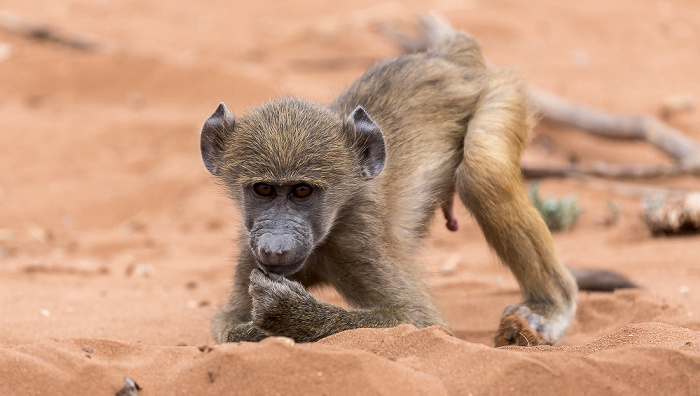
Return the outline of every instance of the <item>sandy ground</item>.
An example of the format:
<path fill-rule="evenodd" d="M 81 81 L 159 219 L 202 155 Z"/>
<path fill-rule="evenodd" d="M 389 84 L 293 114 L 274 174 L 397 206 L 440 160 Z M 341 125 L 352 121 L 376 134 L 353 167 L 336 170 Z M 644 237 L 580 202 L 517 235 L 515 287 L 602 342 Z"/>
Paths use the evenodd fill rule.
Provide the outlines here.
<path fill-rule="evenodd" d="M 0 31 L 0 394 L 113 395 L 128 376 L 142 387 L 141 395 L 181 394 L 577 394 L 697 394 L 700 384 L 700 237 L 652 238 L 640 218 L 640 199 L 616 193 L 617 183 L 545 180 L 540 187 L 545 194 L 576 194 L 586 211 L 574 231 L 554 235 L 560 257 L 568 266 L 609 268 L 625 274 L 644 287 L 640 290 L 580 294 L 577 319 L 566 337 L 555 347 L 492 349 L 491 343 L 502 308 L 520 299 L 515 281 L 490 250 L 465 208 L 457 209 L 461 230 L 452 234 L 437 219 L 422 260 L 437 303 L 452 325 L 454 337 L 437 328 L 362 329 L 334 335 L 315 344 L 300 345 L 276 337 L 257 344 L 215 345 L 209 333 L 209 320 L 228 295 L 237 222 L 234 209 L 206 171 L 199 156 L 199 132 L 203 122 L 221 100 L 238 114 L 269 98 L 292 94 L 326 103 L 376 61 L 399 53 L 377 26 L 387 22 L 408 28 L 426 5 L 420 1 L 281 2 L 132 0 L 128 1 L 28 0 L 0 4 L 0 12 L 51 26 L 66 34 L 97 42 L 98 51 L 85 52 Z M 693 0 L 635 2 L 598 0 L 567 5 L 556 0 L 510 1 L 434 0 L 429 7 L 475 35 L 493 62 L 514 67 L 524 79 L 569 98 L 621 113 L 659 114 L 663 101 L 681 94 L 700 101 L 699 63 L 700 4 Z M 640 143 L 602 141 L 571 131 L 546 126 L 538 127 L 524 160 L 556 164 L 574 157 L 584 162 L 600 159 L 617 163 L 665 163 L 665 157 Z M 673 115 L 667 122 L 700 141 L 700 112 L 697 107 Z M 653 182 L 652 186 L 699 189 L 700 183 L 692 177 Z M 608 199 L 620 203 L 620 221 L 605 226 Z M 315 291 L 330 302 L 339 300 L 330 290 Z"/>

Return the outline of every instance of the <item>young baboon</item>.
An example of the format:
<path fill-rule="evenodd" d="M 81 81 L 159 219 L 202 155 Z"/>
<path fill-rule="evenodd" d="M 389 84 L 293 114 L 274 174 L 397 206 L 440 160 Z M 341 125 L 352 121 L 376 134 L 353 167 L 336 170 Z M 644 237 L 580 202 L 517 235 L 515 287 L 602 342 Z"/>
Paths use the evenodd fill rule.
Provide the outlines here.
<path fill-rule="evenodd" d="M 550 233 L 537 210 L 530 204 L 521 181 L 520 156 L 531 126 L 528 102 L 523 87 L 506 71 L 487 68 L 477 44 L 467 35 L 455 34 L 427 52 L 392 58 L 371 68 L 328 107 L 297 98 L 276 98 L 235 119 L 222 103 L 204 124 L 201 137 L 201 149 L 206 168 L 226 186 L 239 208 L 243 222 L 233 289 L 227 306 L 215 317 L 212 330 L 217 341 L 258 341 L 270 335 L 288 336 L 299 342 L 315 341 L 343 330 L 365 327 L 391 327 L 405 322 L 420 327 L 435 325 L 448 326 L 433 304 L 416 262 L 421 243 L 437 208 L 442 207 L 450 228 L 457 228 L 451 205 L 455 191 L 476 219 L 490 245 L 516 277 L 524 297 L 521 303 L 507 309 L 495 342 L 499 345 L 519 343 L 552 343 L 560 339 L 570 325 L 576 309 L 577 286 L 570 272 L 557 261 Z M 332 285 L 353 309 L 344 309 L 315 299 L 305 288 L 321 283 Z"/>

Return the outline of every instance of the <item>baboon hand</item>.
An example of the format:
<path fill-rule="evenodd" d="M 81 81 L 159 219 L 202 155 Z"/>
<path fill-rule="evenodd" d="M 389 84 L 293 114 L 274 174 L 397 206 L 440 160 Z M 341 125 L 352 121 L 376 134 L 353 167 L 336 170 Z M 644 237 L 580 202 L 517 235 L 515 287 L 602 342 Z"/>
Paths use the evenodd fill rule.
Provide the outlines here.
<path fill-rule="evenodd" d="M 238 325 L 232 328 L 228 333 L 225 340 L 227 342 L 239 342 L 243 341 L 252 342 L 258 342 L 269 336 L 257 328 L 253 326 L 252 322 L 247 322 Z"/>
<path fill-rule="evenodd" d="M 511 305 L 505 309 L 495 339 L 495 347 L 511 345 L 524 346 L 548 345 L 551 344 L 551 335 L 550 327 L 546 322 L 543 316 L 533 312 L 526 305 Z"/>
<path fill-rule="evenodd" d="M 298 334 L 290 334 L 291 328 L 296 332 L 304 330 L 302 325 L 313 317 L 317 310 L 318 302 L 300 283 L 287 279 L 280 275 L 270 273 L 266 274 L 257 268 L 251 272 L 250 279 L 249 293 L 252 298 L 252 309 L 253 325 L 271 335 L 286 336 L 296 339 L 300 338 Z"/>

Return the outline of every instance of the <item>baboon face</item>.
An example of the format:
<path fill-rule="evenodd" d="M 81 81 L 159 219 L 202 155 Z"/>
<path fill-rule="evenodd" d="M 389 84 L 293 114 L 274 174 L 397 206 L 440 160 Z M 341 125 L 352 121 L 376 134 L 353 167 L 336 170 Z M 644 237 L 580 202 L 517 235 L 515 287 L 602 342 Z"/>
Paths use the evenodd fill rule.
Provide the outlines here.
<path fill-rule="evenodd" d="M 334 215 L 326 207 L 324 200 L 325 191 L 321 188 L 315 188 L 303 182 L 294 184 L 269 184 L 262 181 L 243 188 L 242 211 L 245 226 L 249 232 L 249 245 L 260 268 L 265 271 L 286 275 L 298 271 L 303 265 L 314 247 L 324 238 L 328 231 L 327 219 Z"/>
<path fill-rule="evenodd" d="M 260 268 L 265 271 L 286 275 L 294 273 L 302 267 L 315 247 L 326 238 L 340 209 L 363 181 L 377 176 L 382 170 L 385 159 L 384 138 L 379 128 L 360 106 L 345 122 L 326 107 L 296 98 L 283 98 L 266 103 L 235 120 L 222 103 L 204 125 L 201 138 L 202 155 L 207 169 L 221 179 L 239 203 L 244 224 L 249 234 L 249 246 Z"/>

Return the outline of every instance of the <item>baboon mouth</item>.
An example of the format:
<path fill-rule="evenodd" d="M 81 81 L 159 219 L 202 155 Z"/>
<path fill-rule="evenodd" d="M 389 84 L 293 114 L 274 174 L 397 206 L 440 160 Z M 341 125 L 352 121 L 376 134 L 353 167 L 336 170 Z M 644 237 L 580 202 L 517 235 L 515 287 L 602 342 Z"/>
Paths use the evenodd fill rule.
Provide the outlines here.
<path fill-rule="evenodd" d="M 281 276 L 291 275 L 299 271 L 303 266 L 306 260 L 307 259 L 303 259 L 298 262 L 290 264 L 280 265 L 268 265 L 256 260 L 257 265 L 265 274 L 269 273 L 273 273 Z"/>

